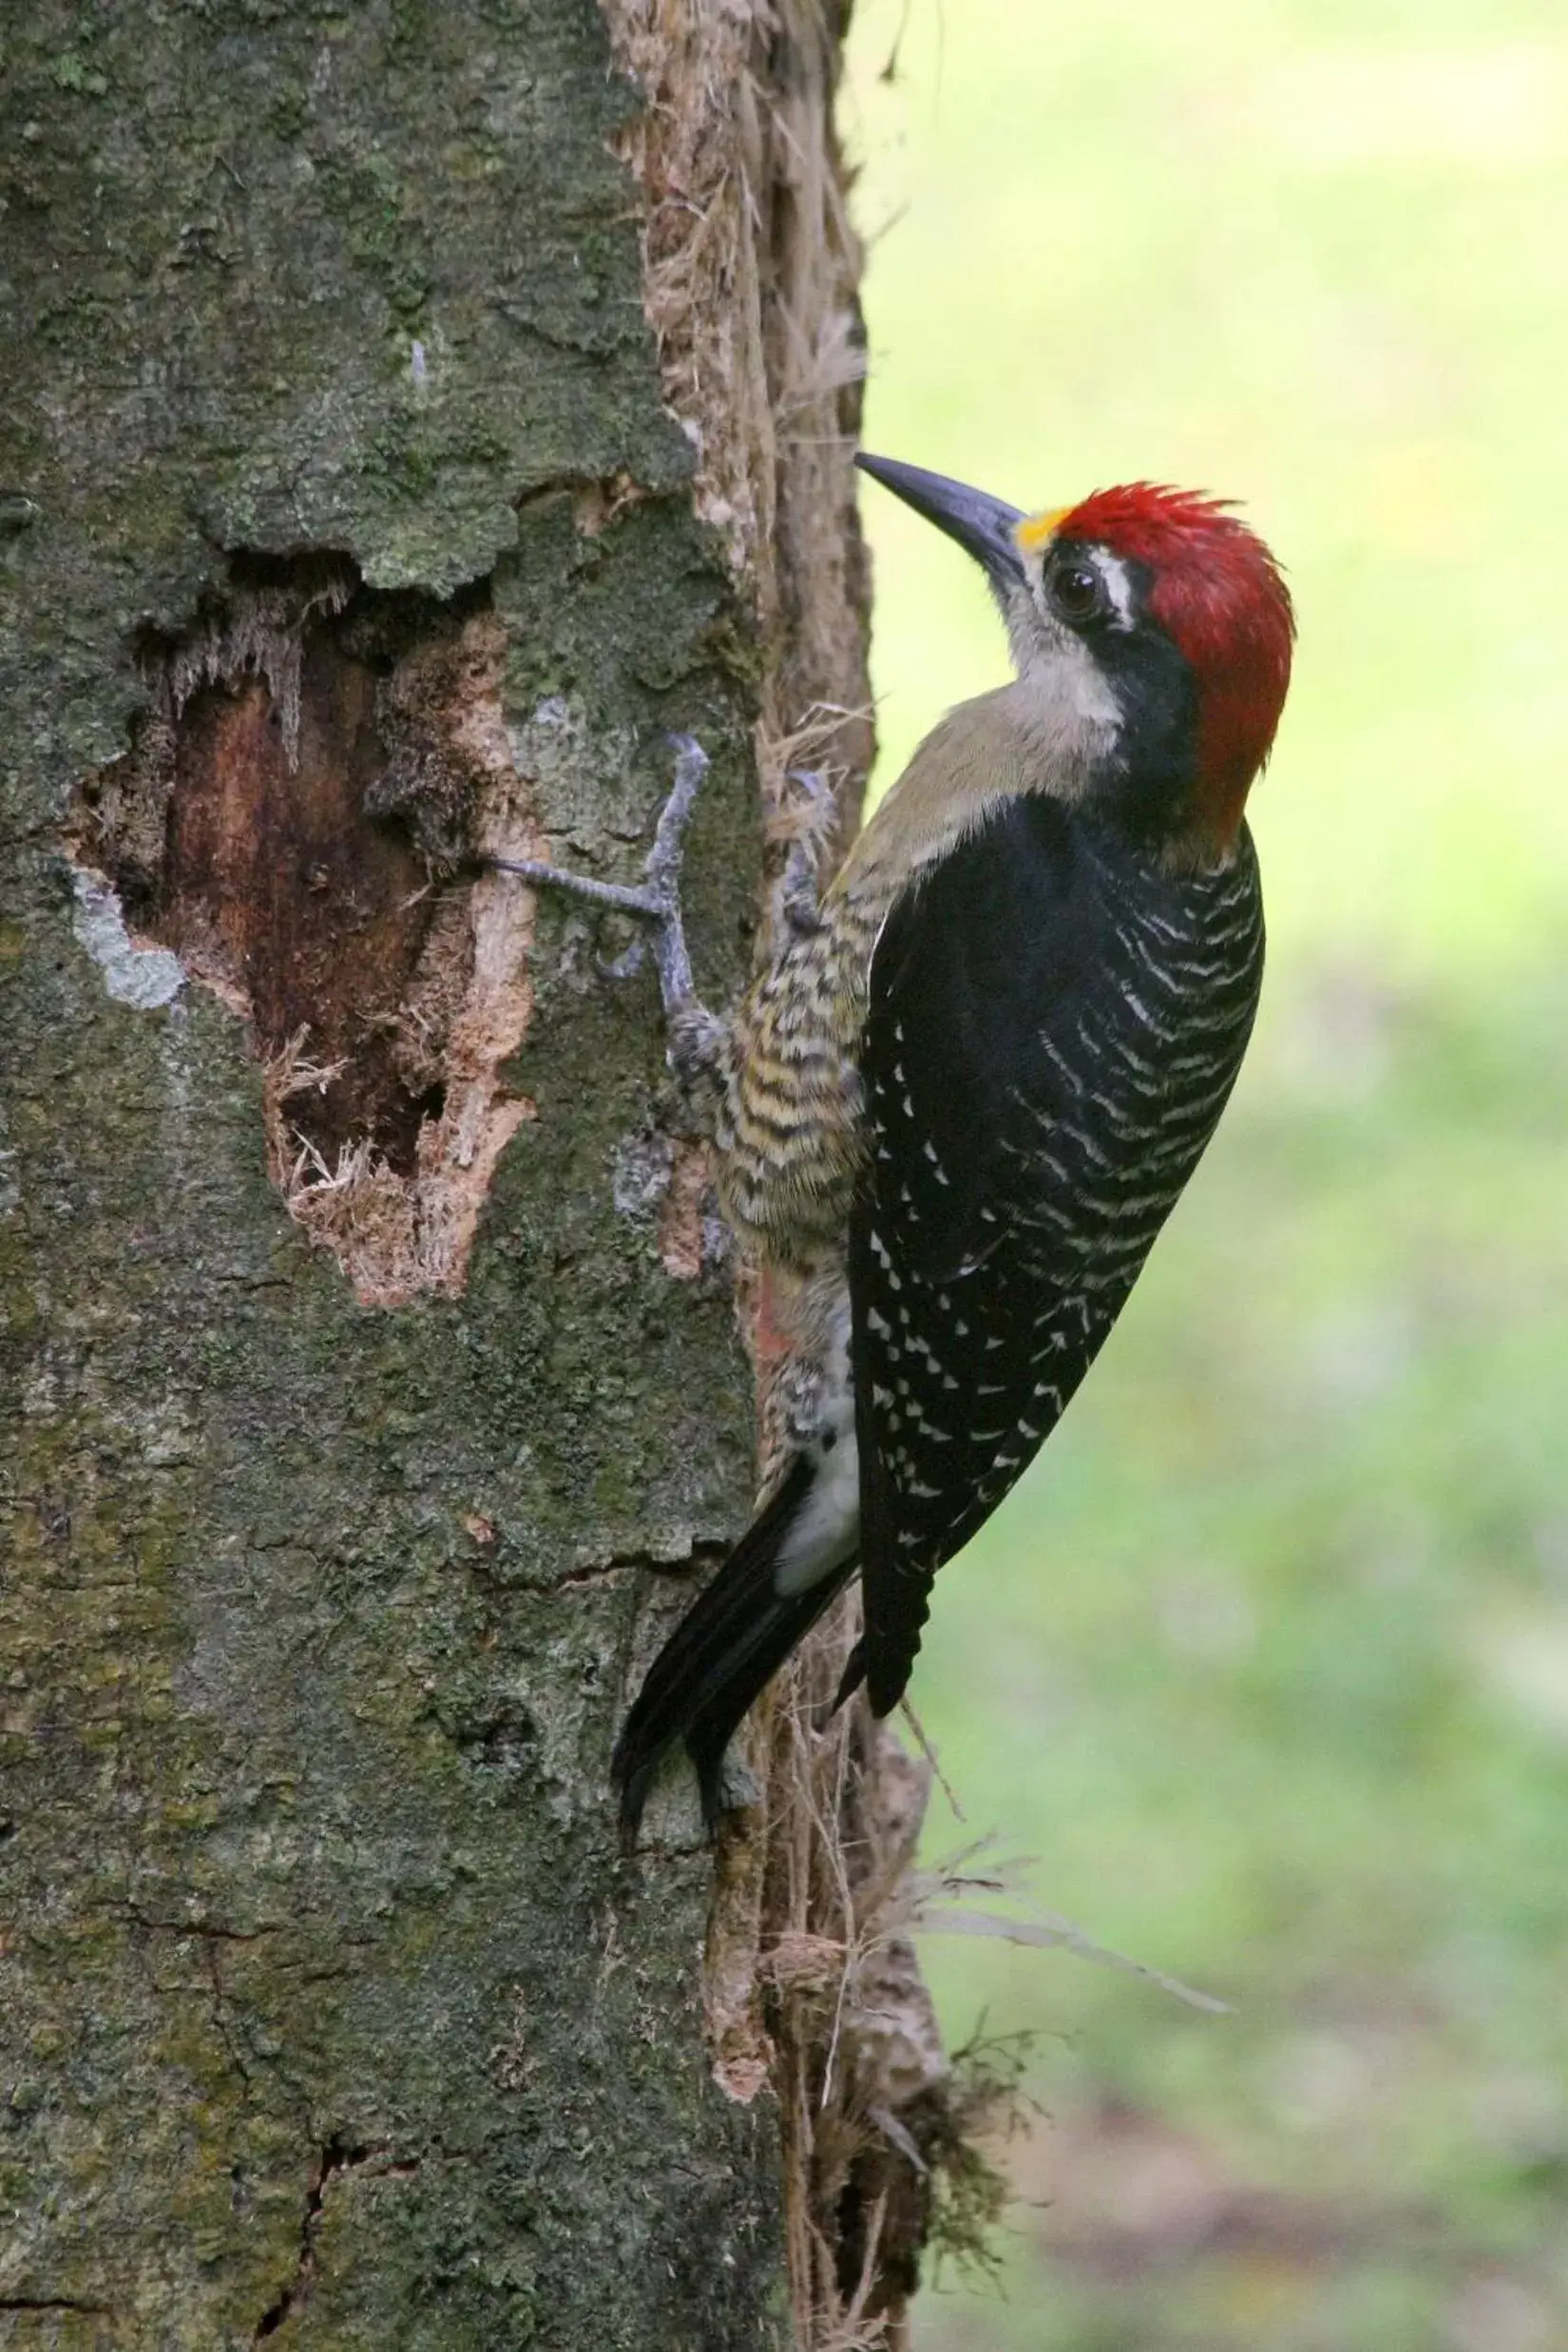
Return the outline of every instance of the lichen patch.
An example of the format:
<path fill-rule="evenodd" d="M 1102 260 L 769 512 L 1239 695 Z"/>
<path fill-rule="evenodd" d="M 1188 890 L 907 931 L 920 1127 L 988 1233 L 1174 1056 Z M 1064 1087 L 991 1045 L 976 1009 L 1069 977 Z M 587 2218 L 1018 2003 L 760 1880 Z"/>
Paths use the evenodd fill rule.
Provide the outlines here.
<path fill-rule="evenodd" d="M 185 970 L 179 958 L 164 948 L 139 944 L 128 931 L 118 893 L 103 878 L 77 867 L 72 877 L 75 901 L 73 935 L 101 970 L 106 993 L 114 1000 L 143 1010 L 156 1009 L 171 1002 L 185 983 Z"/>

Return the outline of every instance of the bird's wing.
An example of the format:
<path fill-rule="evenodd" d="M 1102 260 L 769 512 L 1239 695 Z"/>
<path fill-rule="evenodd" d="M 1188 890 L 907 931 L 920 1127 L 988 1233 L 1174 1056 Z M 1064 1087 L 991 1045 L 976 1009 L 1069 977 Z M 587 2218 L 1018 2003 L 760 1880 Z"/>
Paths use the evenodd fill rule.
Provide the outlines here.
<path fill-rule="evenodd" d="M 1187 885 L 1127 875 L 1061 804 L 1034 794 L 1009 801 L 893 906 L 873 956 L 862 1055 L 869 1146 L 851 1221 L 850 1267 L 868 1688 L 878 1714 L 897 1703 L 917 1652 L 933 1574 L 981 1527 L 1042 1444 L 1096 1355 L 1217 1118 L 1241 1056 L 1255 1002 L 1261 942 L 1251 852 L 1222 970 L 1192 996 L 1204 1017 L 1190 1018 L 1166 979 L 1173 936 L 1208 919 Z"/>

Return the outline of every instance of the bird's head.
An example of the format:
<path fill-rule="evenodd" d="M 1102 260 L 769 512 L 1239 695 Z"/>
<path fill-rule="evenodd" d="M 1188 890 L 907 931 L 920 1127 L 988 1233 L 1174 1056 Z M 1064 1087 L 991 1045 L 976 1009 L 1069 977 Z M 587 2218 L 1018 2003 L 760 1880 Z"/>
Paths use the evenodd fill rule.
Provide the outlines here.
<path fill-rule="evenodd" d="M 985 493 L 910 466 L 862 454 L 861 468 L 965 546 L 983 566 L 1006 622 L 1024 713 L 1047 747 L 1059 747 L 1060 788 L 1116 812 L 1138 830 L 1187 855 L 1223 854 L 1234 839 L 1250 786 L 1270 755 L 1289 682 L 1294 627 L 1291 600 L 1277 566 L 1264 543 L 1220 501 L 1141 482 L 1098 492 L 1075 506 L 1029 515 Z"/>

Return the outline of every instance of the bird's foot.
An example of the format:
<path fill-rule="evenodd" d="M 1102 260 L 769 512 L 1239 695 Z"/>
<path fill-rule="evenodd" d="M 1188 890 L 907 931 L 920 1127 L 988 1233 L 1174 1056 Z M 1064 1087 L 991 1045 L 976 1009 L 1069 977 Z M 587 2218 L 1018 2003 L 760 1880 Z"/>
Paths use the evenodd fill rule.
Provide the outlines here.
<path fill-rule="evenodd" d="M 676 753 L 674 783 L 659 817 L 641 886 L 609 884 L 542 860 L 488 859 L 490 866 L 529 882 L 650 923 L 671 1063 L 679 1076 L 690 1079 L 713 1069 L 722 1054 L 726 1026 L 697 999 L 684 931 L 679 890 L 686 827 L 709 761 L 694 736 L 675 736 L 670 738 Z M 607 967 L 613 976 L 628 976 L 641 961 L 641 943 L 636 940 L 628 952 Z"/>

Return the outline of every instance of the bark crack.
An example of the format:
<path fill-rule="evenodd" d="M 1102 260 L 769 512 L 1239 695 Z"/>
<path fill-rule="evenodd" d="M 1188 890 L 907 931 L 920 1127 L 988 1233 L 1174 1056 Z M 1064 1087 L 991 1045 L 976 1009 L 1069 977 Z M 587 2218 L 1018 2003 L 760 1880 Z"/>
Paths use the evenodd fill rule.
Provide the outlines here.
<path fill-rule="evenodd" d="M 0 2295 L 0 2313 L 34 2313 L 66 2312 L 108 2317 L 114 2317 L 114 2306 L 78 2298 L 45 2296 L 38 2297 Z"/>
<path fill-rule="evenodd" d="M 249 2068 L 232 2031 L 226 2010 L 226 1997 L 220 1970 L 220 1952 L 221 1941 L 228 1939 L 205 1938 L 203 1944 L 205 1961 L 212 1991 L 212 2024 L 231 2063 L 248 2089 L 252 2079 Z M 246 1937 L 238 1941 L 252 1941 Z"/>
<path fill-rule="evenodd" d="M 695 1543 L 678 1558 L 658 1556 L 646 1550 L 618 1555 L 566 1571 L 554 1581 L 554 1590 L 591 1588 L 629 1573 L 645 1574 L 665 1577 L 693 1575 L 717 1569 L 727 1556 L 727 1546 L 709 1542 Z"/>
<path fill-rule="evenodd" d="M 297 2250 L 293 2273 L 260 2317 L 252 2335 L 253 2346 L 277 2334 L 294 2312 L 307 2301 L 316 2271 L 317 2238 L 328 2188 L 334 2177 L 387 2155 L 388 2141 L 352 2142 L 336 2132 L 320 2145 L 312 2165 L 299 2228 Z M 420 2170 L 420 2157 L 392 2157 L 380 2169 L 390 2177 L 408 2177 Z"/>

